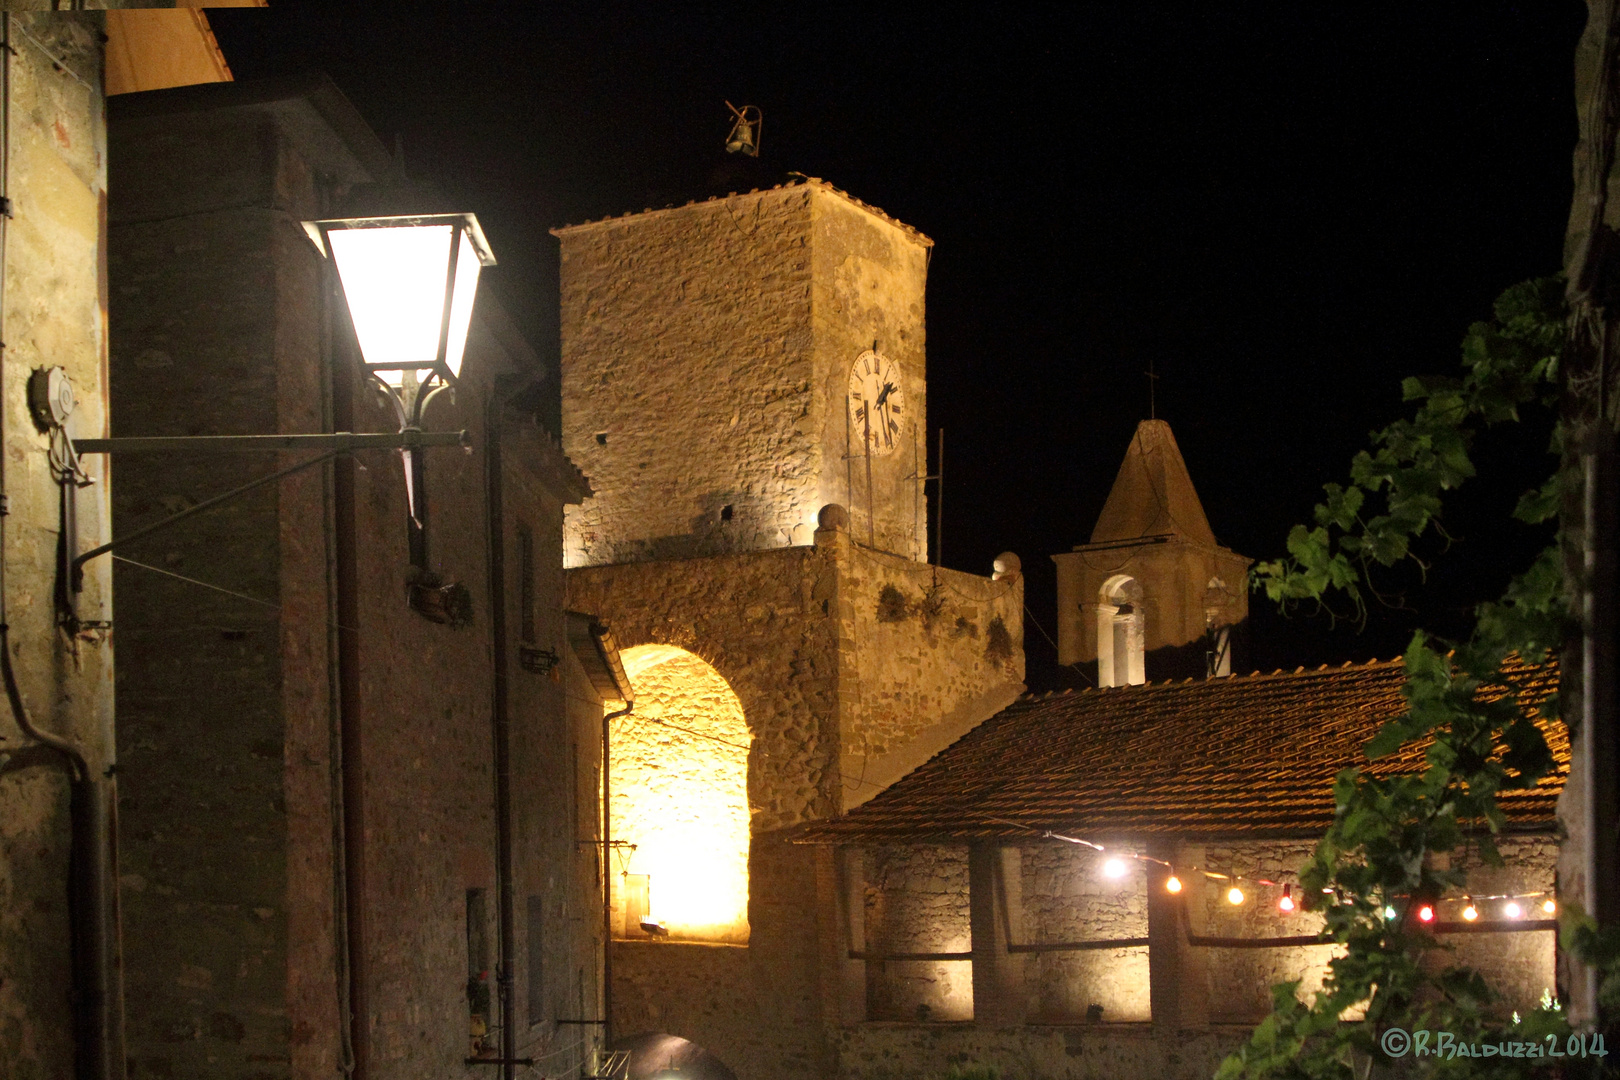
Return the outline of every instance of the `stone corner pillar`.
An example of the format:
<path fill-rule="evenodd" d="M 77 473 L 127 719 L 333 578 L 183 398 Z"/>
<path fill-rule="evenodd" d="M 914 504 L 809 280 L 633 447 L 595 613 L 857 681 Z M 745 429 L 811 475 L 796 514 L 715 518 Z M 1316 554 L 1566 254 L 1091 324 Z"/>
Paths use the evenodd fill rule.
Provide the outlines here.
<path fill-rule="evenodd" d="M 1147 863 L 1147 891 L 1151 1022 L 1158 1031 L 1169 1032 L 1202 1027 L 1208 1024 L 1208 987 L 1203 951 L 1190 945 L 1187 938 L 1188 928 L 1202 929 L 1204 874 L 1191 872 L 1188 867 L 1203 864 L 1203 849 L 1170 842 L 1148 844 L 1148 855 L 1171 863 L 1182 886 L 1180 893 L 1171 893 L 1165 888 L 1172 869 L 1152 862 Z"/>

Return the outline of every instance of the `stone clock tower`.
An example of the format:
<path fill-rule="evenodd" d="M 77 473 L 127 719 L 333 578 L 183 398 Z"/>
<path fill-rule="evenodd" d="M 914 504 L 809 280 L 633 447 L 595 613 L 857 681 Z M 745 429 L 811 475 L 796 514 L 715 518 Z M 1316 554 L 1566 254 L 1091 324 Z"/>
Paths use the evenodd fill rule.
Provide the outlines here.
<path fill-rule="evenodd" d="M 852 535 L 866 545 L 919 561 L 926 557 L 926 514 L 919 477 L 926 473 L 924 287 L 931 242 L 926 236 L 817 179 L 789 186 L 561 229 L 564 449 L 591 479 L 598 495 L 567 518 L 566 561 L 577 566 L 769 549 L 809 543 L 820 507 L 833 502 L 849 508 Z"/>
<path fill-rule="evenodd" d="M 828 851 L 790 843 L 793 828 L 864 802 L 1022 692 L 1022 581 L 1010 554 L 996 579 L 928 566 L 921 478 L 926 472 L 925 285 L 930 239 L 819 179 L 560 229 L 563 446 L 596 493 L 565 519 L 570 606 L 610 624 L 637 696 L 632 713 L 612 721 L 609 781 L 612 835 L 627 844 L 610 855 L 612 1035 L 674 1036 L 698 1044 L 750 1080 L 805 1080 L 830 1074 L 840 1027 L 865 1018 L 865 982 L 849 968 L 847 930 L 824 917 L 862 881 Z"/>

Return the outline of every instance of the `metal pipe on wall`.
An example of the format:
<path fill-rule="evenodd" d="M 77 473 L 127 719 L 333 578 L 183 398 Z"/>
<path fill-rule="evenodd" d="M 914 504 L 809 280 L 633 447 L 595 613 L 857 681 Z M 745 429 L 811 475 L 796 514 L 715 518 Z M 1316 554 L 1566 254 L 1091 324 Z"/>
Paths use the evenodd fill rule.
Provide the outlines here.
<path fill-rule="evenodd" d="M 491 611 L 492 694 L 491 698 L 497 844 L 497 910 L 499 953 L 497 980 L 501 1014 L 501 1067 L 503 1080 L 515 1078 L 515 916 L 511 789 L 511 763 L 504 541 L 504 514 L 502 444 L 502 415 L 509 398 L 493 387 L 487 402 L 484 434 L 485 454 L 487 555 Z"/>

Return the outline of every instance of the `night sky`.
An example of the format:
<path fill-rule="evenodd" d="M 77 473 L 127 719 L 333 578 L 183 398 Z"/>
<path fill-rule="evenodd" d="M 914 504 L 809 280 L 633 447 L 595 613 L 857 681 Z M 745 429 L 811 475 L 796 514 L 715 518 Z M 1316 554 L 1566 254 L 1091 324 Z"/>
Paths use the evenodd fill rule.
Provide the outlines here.
<path fill-rule="evenodd" d="M 387 142 L 403 145 L 406 168 L 478 213 L 501 264 L 485 276 L 543 355 L 556 362 L 557 225 L 773 184 L 792 171 L 821 176 L 933 237 L 928 299 L 929 445 L 946 428 L 944 563 L 980 574 L 1006 548 L 1023 557 L 1032 618 L 1054 634 L 1052 554 L 1087 540 L 1135 424 L 1149 414 L 1148 367 L 1158 372 L 1157 415 L 1172 424 L 1219 541 L 1249 556 L 1269 559 L 1374 429 L 1399 415 L 1402 375 L 1457 372 L 1460 337 L 1506 285 L 1559 270 L 1575 134 L 1571 58 L 1585 15 L 1579 0 L 1534 3 L 1242 5 L 1120 3 L 1049 6 L 474 4 L 333 5 L 329 0 L 271 0 L 271 9 L 212 9 L 208 15 L 237 79 L 312 70 L 328 73 Z M 1481 483 L 1446 511 L 1452 543 L 1426 578 L 1399 572 L 1384 581 L 1403 608 L 1375 608 L 1366 629 L 1279 616 L 1255 596 L 1249 668 L 1397 655 L 1415 624 L 1458 634 L 1472 603 L 1495 594 L 1547 535 L 1496 521 L 1549 467 L 1546 426 L 1531 426 L 1480 445 Z M 764 111 L 759 162 L 724 155 L 728 100 Z M 1032 688 L 1076 685 L 1033 624 L 1025 627 Z"/>

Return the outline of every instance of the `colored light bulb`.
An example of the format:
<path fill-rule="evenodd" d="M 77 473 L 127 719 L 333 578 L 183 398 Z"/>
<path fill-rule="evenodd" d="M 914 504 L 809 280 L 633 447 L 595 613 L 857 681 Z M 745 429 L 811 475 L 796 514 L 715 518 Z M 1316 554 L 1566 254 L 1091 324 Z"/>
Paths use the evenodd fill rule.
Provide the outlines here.
<path fill-rule="evenodd" d="M 1172 894 L 1178 894 L 1182 889 L 1182 882 L 1173 874 L 1167 878 L 1165 885 L 1166 891 Z"/>
<path fill-rule="evenodd" d="M 1383 917 L 1388 921 L 1393 921 L 1397 916 L 1397 910 L 1392 906 L 1387 905 L 1383 910 Z"/>
<path fill-rule="evenodd" d="M 1477 920 L 1479 916 L 1478 908 L 1470 901 L 1463 910 L 1462 915 L 1464 919 L 1471 922 Z"/>
<path fill-rule="evenodd" d="M 1240 888 L 1234 886 L 1229 889 L 1227 896 L 1228 902 L 1233 905 L 1240 905 L 1244 902 L 1245 898 L 1244 894 Z"/>
<path fill-rule="evenodd" d="M 1517 919 L 1521 917 L 1523 913 L 1521 905 L 1514 901 L 1509 901 L 1504 907 L 1504 912 L 1507 917 L 1511 919 Z"/>
<path fill-rule="evenodd" d="M 1542 910 L 1548 914 L 1552 914 L 1556 912 L 1557 906 L 1555 902 L 1552 898 L 1548 898 L 1542 905 Z"/>
<path fill-rule="evenodd" d="M 1127 873 L 1127 865 L 1123 859 L 1115 858 L 1110 858 L 1104 862 L 1102 869 L 1104 876 L 1111 879 L 1120 879 Z"/>
<path fill-rule="evenodd" d="M 1435 916 L 1434 908 L 1430 905 L 1426 904 L 1419 907 L 1418 916 L 1421 921 L 1427 923 L 1433 921 Z"/>
<path fill-rule="evenodd" d="M 1283 893 L 1278 901 L 1279 910 L 1284 913 L 1292 913 L 1296 908 L 1296 904 L 1291 894 L 1291 886 L 1285 885 Z"/>

